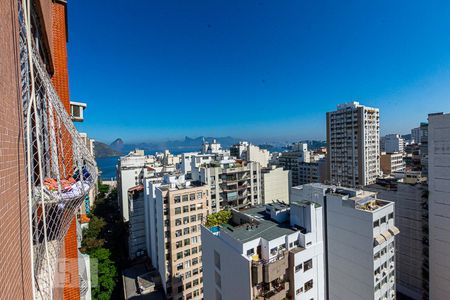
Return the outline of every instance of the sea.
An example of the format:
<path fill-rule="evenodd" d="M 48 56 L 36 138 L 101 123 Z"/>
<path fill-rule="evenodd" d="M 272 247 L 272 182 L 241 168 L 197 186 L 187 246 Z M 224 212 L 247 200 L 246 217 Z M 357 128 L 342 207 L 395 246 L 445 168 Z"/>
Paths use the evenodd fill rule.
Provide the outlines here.
<path fill-rule="evenodd" d="M 120 157 L 121 156 L 112 156 L 114 157 L 110 157 L 96 158 L 97 165 L 101 174 L 101 179 L 104 180 L 116 180 L 116 166 Z"/>

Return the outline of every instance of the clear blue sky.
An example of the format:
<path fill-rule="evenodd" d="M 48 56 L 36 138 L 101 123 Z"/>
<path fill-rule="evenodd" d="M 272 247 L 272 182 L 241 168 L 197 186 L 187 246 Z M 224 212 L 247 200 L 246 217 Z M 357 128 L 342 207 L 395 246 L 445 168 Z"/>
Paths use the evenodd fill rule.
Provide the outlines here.
<path fill-rule="evenodd" d="M 357 100 L 366 105 L 380 108 L 382 134 L 397 132 L 407 133 L 421 121 L 425 121 L 429 112 L 450 111 L 450 1 L 316 1 L 306 0 L 284 1 L 207 0 L 201 1 L 117 1 L 70 0 L 69 5 L 69 76 L 72 100 L 87 102 L 86 121 L 78 127 L 99 140 L 109 142 L 119 136 L 126 141 L 163 140 L 188 136 L 210 135 L 273 140 L 278 139 L 325 139 L 325 113 L 335 108 L 338 103 Z"/>

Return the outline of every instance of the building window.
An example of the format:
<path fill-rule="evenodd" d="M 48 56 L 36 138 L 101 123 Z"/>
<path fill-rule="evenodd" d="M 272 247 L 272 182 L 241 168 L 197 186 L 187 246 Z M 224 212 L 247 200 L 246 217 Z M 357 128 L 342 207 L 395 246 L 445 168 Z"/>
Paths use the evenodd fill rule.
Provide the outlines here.
<path fill-rule="evenodd" d="M 189 211 L 189 206 L 185 205 L 187 206 L 183 206 L 183 213 L 188 213 Z"/>
<path fill-rule="evenodd" d="M 197 199 L 199 199 L 199 201 L 202 197 L 202 192 L 198 192 L 197 195 Z"/>
<path fill-rule="evenodd" d="M 250 248 L 252 249 L 247 250 L 247 256 L 252 256 L 254 253 L 254 248 Z"/>
<path fill-rule="evenodd" d="M 174 203 L 180 203 L 181 201 L 181 197 L 179 196 L 175 196 L 174 199 Z"/>
<path fill-rule="evenodd" d="M 190 229 L 191 228 L 187 227 L 183 229 L 183 234 L 186 234 L 184 235 L 189 234 L 190 230 Z"/>
<path fill-rule="evenodd" d="M 302 270 L 302 264 L 298 264 L 300 265 L 295 266 L 295 272 L 297 272 L 301 270 Z"/>
<path fill-rule="evenodd" d="M 190 256 L 190 249 L 188 249 L 184 251 L 184 257 L 186 257 Z"/>
<path fill-rule="evenodd" d="M 386 222 L 386 217 L 382 217 L 380 220 L 381 225 L 382 224 Z"/>
<path fill-rule="evenodd" d="M 392 213 L 391 212 L 388 216 L 388 219 L 393 219 L 394 218 L 394 214 Z"/>
<path fill-rule="evenodd" d="M 220 270 L 221 268 L 220 256 L 218 252 L 216 251 L 214 251 L 214 262 L 216 267 Z"/>
<path fill-rule="evenodd" d="M 306 292 L 313 288 L 313 281 L 312 279 L 310 280 L 304 284 L 304 288 L 305 292 Z"/>
<path fill-rule="evenodd" d="M 310 260 L 309 260 L 305 262 L 304 263 L 304 272 L 305 272 L 312 268 L 313 267 L 313 263 L 311 258 Z"/>
<path fill-rule="evenodd" d="M 221 288 L 221 278 L 219 273 L 217 272 L 215 272 L 215 282 L 218 287 Z"/>
<path fill-rule="evenodd" d="M 182 241 L 177 241 L 176 243 L 176 247 L 177 249 L 182 247 Z"/>
<path fill-rule="evenodd" d="M 183 257 L 183 256 L 182 252 L 178 252 L 176 256 L 177 260 L 180 259 L 184 258 Z"/>
<path fill-rule="evenodd" d="M 176 208 L 175 208 L 174 212 L 175 210 L 175 214 L 181 214 L 181 209 L 182 208 L 178 207 Z"/>
<path fill-rule="evenodd" d="M 183 195 L 182 198 L 183 203 L 184 202 L 188 201 L 188 195 Z"/>
<path fill-rule="evenodd" d="M 377 220 L 373 222 L 373 227 L 375 228 L 379 226 L 379 220 Z"/>
<path fill-rule="evenodd" d="M 177 271 L 179 271 L 183 269 L 183 263 L 178 263 L 176 266 Z"/>
<path fill-rule="evenodd" d="M 300 288 L 296 290 L 296 295 L 300 294 L 303 290 L 303 289 L 301 286 Z"/>
<path fill-rule="evenodd" d="M 189 195 L 190 200 L 192 201 L 196 199 L 195 194 L 193 193 Z"/>

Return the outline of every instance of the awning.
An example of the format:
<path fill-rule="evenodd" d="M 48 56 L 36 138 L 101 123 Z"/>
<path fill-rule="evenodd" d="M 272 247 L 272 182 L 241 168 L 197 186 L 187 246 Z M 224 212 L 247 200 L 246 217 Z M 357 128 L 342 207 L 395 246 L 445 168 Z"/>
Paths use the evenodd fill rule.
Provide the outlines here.
<path fill-rule="evenodd" d="M 389 230 L 387 231 L 386 231 L 381 234 L 386 240 L 386 241 L 390 239 L 393 235 L 391 234 Z"/>
<path fill-rule="evenodd" d="M 391 226 L 389 229 L 389 230 L 391 233 L 391 234 L 395 236 L 396 235 L 400 233 L 400 230 L 395 226 Z"/>
<path fill-rule="evenodd" d="M 381 235 L 377 235 L 374 239 L 374 244 L 376 245 L 380 245 L 384 243 L 385 241 L 384 237 Z"/>

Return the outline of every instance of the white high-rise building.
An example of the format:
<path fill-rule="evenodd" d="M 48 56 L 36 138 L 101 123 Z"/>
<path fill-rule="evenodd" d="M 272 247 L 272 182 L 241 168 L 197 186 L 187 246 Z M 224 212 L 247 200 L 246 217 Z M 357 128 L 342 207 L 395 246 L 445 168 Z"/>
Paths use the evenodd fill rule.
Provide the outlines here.
<path fill-rule="evenodd" d="M 327 113 L 327 126 L 328 162 L 330 183 L 343 186 L 354 187 L 363 186 L 374 183 L 380 174 L 380 146 L 379 123 L 379 109 L 360 105 L 357 101 L 338 105 L 336 111 Z"/>
<path fill-rule="evenodd" d="M 204 293 L 204 299 L 219 299 L 226 300 L 249 299 L 253 300 L 264 299 L 311 299 L 320 300 L 325 299 L 325 266 L 324 255 L 322 206 L 306 201 L 284 205 L 275 203 L 251 208 L 239 211 L 233 209 L 231 218 L 228 223 L 208 228 L 202 225 L 202 233 Z"/>
<path fill-rule="evenodd" d="M 390 134 L 383 137 L 382 140 L 381 150 L 387 153 L 403 153 L 404 151 L 405 142 L 401 135 L 397 134 Z"/>
<path fill-rule="evenodd" d="M 211 211 L 216 212 L 227 207 L 243 207 L 255 205 L 261 203 L 261 166 L 256 162 L 239 161 L 232 159 L 226 158 L 219 160 L 215 160 L 196 167 L 192 169 L 192 179 L 200 181 L 209 185 L 211 189 Z"/>
<path fill-rule="evenodd" d="M 323 207 L 324 219 L 325 260 L 326 264 L 327 292 L 327 299 L 395 299 L 396 295 L 395 282 L 395 236 L 400 232 L 394 223 L 394 203 L 386 200 L 377 199 L 376 193 L 346 188 L 340 188 L 314 183 L 297 187 L 293 187 L 291 193 L 291 201 L 308 201 L 316 203 Z"/>
<path fill-rule="evenodd" d="M 428 200 L 429 208 L 429 259 L 430 263 L 429 282 L 429 287 L 430 299 L 437 300 L 448 299 L 450 294 L 450 187 L 450 114 L 438 113 L 440 114 L 429 114 L 428 119 L 428 176 L 429 196 Z"/>
<path fill-rule="evenodd" d="M 261 166 L 263 168 L 267 167 L 269 163 L 270 158 L 270 154 L 268 150 L 259 148 L 259 147 L 245 141 L 242 141 L 237 144 L 233 145 L 230 149 L 230 155 L 237 159 L 242 159 L 247 161 L 258 162 Z"/>

